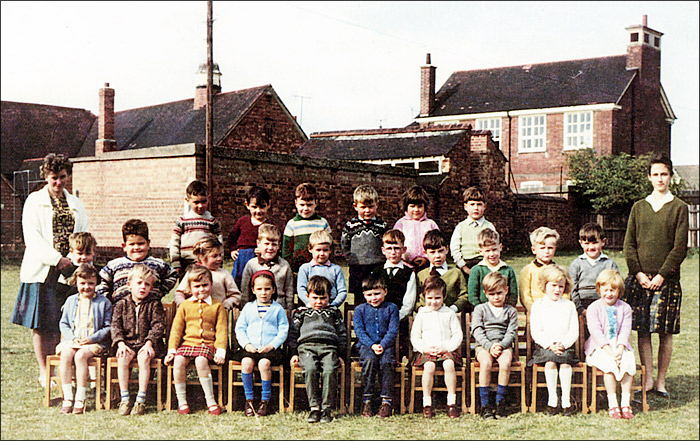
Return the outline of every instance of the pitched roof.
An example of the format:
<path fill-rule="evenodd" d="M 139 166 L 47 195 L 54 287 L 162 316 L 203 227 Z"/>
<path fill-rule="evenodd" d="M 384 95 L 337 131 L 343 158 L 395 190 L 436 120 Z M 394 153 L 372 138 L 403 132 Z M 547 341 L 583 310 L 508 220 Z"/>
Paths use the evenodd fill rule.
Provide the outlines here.
<path fill-rule="evenodd" d="M 398 128 L 313 133 L 310 137 L 295 153 L 302 156 L 348 160 L 365 160 L 396 159 L 445 155 L 468 133 L 468 129 L 424 128 L 407 127 Z"/>
<path fill-rule="evenodd" d="M 9 174 L 22 168 L 23 161 L 30 159 L 42 158 L 49 153 L 61 153 L 69 157 L 75 156 L 80 149 L 93 123 L 97 117 L 87 110 L 83 109 L 7 101 L 2 101 L 1 108 L 1 136 L 0 140 L 2 161 L 2 174 Z"/>
<path fill-rule="evenodd" d="M 536 64 L 454 72 L 436 94 L 436 100 L 434 110 L 430 116 L 442 116 L 507 111 L 513 110 L 570 106 L 606 103 L 616 103 L 637 71 L 626 69 L 626 55 L 605 57 Z"/>
<path fill-rule="evenodd" d="M 700 166 L 696 164 L 697 165 L 675 165 L 674 168 L 675 172 L 683 178 L 688 186 L 690 190 L 696 190 L 700 189 L 700 178 L 699 174 Z"/>
<path fill-rule="evenodd" d="M 206 107 L 194 109 L 194 98 L 173 102 L 116 112 L 114 126 L 117 150 L 138 149 L 150 147 L 194 143 L 204 144 L 206 140 Z M 269 91 L 275 94 L 270 84 L 257 87 L 214 95 L 214 144 L 219 143 L 238 123 L 259 97 Z M 97 120 L 82 146 L 78 156 L 93 156 L 97 137 Z"/>

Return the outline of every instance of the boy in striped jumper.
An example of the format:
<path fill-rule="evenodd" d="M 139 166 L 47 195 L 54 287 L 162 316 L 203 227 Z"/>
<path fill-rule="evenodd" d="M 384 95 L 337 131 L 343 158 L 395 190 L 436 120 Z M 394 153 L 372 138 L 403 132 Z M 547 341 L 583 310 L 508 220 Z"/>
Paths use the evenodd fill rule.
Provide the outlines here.
<path fill-rule="evenodd" d="M 327 220 L 316 213 L 316 209 L 318 202 L 316 190 L 312 184 L 308 183 L 302 183 L 297 186 L 295 190 L 295 205 L 297 213 L 293 218 L 288 221 L 283 232 L 282 249 L 281 254 L 282 258 L 289 262 L 293 272 L 297 273 L 301 265 L 311 260 L 311 255 L 308 248 L 310 235 L 314 232 L 320 230 L 324 230 L 331 234 L 332 230 Z"/>
<path fill-rule="evenodd" d="M 187 205 L 185 214 L 181 216 L 176 220 L 169 244 L 170 259 L 172 268 L 176 270 L 180 279 L 183 277 L 189 265 L 198 262 L 193 253 L 194 245 L 201 239 L 208 235 L 216 236 L 221 244 L 223 241 L 220 224 L 207 209 L 208 203 L 208 189 L 206 184 L 198 180 L 194 180 L 187 186 L 185 200 Z"/>
<path fill-rule="evenodd" d="M 126 255 L 109 261 L 100 271 L 101 282 L 96 289 L 97 295 L 103 295 L 110 299 L 113 304 L 123 297 L 130 295 L 130 290 L 128 284 L 128 275 L 132 268 L 138 264 L 144 264 L 154 271 L 156 279 L 152 289 L 159 300 L 170 292 L 177 282 L 178 276 L 177 272 L 164 261 L 149 255 L 150 245 L 148 226 L 144 221 L 137 219 L 129 219 L 122 227 L 123 242 L 122 246 Z"/>

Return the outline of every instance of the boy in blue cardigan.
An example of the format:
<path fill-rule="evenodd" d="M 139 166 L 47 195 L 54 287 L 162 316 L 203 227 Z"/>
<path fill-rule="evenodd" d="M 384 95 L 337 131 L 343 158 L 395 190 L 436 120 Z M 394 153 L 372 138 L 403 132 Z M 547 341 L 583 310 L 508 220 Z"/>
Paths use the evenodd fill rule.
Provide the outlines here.
<path fill-rule="evenodd" d="M 393 303 L 386 301 L 387 289 L 383 278 L 376 274 L 371 274 L 363 280 L 362 285 L 363 294 L 366 302 L 361 304 L 355 308 L 353 322 L 355 333 L 358 339 L 358 350 L 362 367 L 363 407 L 362 416 L 367 417 L 372 416 L 372 407 L 371 402 L 378 385 L 381 389 L 380 394 L 382 402 L 378 412 L 379 417 L 385 418 L 391 416 L 391 398 L 394 385 L 395 352 L 394 348 L 399 326 L 399 311 L 397 306 Z"/>

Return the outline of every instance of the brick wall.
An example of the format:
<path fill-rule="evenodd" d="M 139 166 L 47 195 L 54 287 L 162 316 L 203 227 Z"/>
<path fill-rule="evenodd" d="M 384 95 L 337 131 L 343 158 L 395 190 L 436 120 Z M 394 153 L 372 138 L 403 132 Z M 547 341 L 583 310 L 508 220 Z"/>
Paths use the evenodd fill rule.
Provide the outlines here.
<path fill-rule="evenodd" d="M 0 244 L 8 244 L 22 242 L 22 232 L 21 221 L 23 202 L 18 198 L 13 195 L 13 190 L 10 182 L 3 176 L 0 178 L 0 195 L 1 205 L 0 209 L 2 224 Z"/>
<path fill-rule="evenodd" d="M 250 149 L 264 151 L 284 153 L 293 153 L 306 141 L 306 137 L 293 122 L 293 118 L 285 111 L 283 104 L 270 93 L 267 93 L 257 100 L 239 124 L 234 129 L 219 145 L 229 147 Z"/>
<path fill-rule="evenodd" d="M 167 247 L 174 221 L 183 211 L 186 184 L 197 176 L 195 169 L 197 164 L 194 145 L 184 145 L 105 153 L 99 157 L 79 158 L 73 159 L 73 182 L 74 192 L 84 204 L 89 218 L 90 232 L 95 236 L 99 247 L 119 247 L 122 243 L 121 228 L 125 221 L 132 218 L 138 218 L 148 223 L 151 246 L 157 255 L 164 251 L 157 249 Z M 119 248 L 101 251 L 102 255 L 117 252 L 117 256 L 122 254 Z"/>
<path fill-rule="evenodd" d="M 563 250 L 567 249 L 574 250 L 578 245 L 578 231 L 581 225 L 580 217 L 572 202 L 566 199 L 548 196 L 517 194 L 515 198 L 516 212 L 513 241 L 515 249 L 530 250 L 529 233 L 542 225 L 557 230 L 560 236 L 558 248 Z"/>

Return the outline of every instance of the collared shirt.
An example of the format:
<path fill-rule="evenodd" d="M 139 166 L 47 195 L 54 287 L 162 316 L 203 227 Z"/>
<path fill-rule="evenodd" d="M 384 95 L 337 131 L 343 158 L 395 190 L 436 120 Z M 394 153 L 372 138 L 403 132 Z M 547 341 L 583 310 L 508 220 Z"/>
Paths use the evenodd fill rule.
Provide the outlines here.
<path fill-rule="evenodd" d="M 651 206 L 654 212 L 658 212 L 666 203 L 673 201 L 674 197 L 672 193 L 669 190 L 663 197 L 659 198 L 655 197 L 656 193 L 654 192 L 647 196 L 645 199 Z"/>
<path fill-rule="evenodd" d="M 585 253 L 580 256 L 580 257 L 588 261 L 591 265 L 595 265 L 598 262 L 602 260 L 608 259 L 608 255 L 607 257 L 604 253 L 601 253 L 596 259 L 592 259 L 587 255 Z"/>
<path fill-rule="evenodd" d="M 499 262 L 495 267 L 490 265 L 486 259 L 483 259 L 482 261 L 477 264 L 479 265 L 483 265 L 489 268 L 491 272 L 494 272 L 504 266 L 507 266 L 506 263 L 499 259 Z"/>

